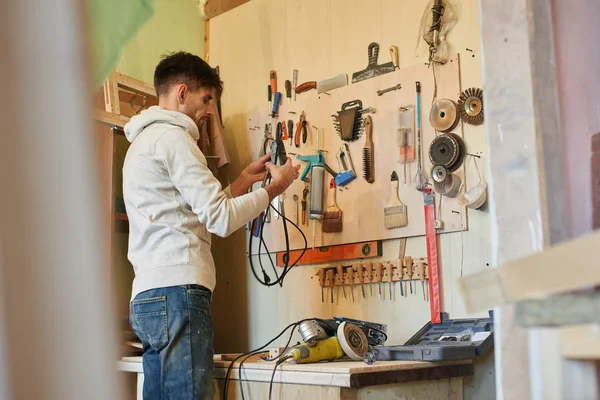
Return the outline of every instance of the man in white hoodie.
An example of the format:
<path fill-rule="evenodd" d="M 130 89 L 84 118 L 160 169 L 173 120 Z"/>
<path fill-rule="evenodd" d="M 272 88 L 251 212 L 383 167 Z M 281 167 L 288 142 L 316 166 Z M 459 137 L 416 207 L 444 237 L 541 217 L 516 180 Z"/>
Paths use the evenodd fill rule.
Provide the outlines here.
<path fill-rule="evenodd" d="M 210 311 L 210 299 L 216 283 L 215 268 L 210 249 L 212 233 L 225 237 L 255 218 L 299 176 L 299 166 L 293 166 L 290 159 L 281 167 L 270 164 L 268 155 L 250 164 L 232 184 L 224 189 L 208 167 L 206 159 L 198 147 L 199 129 L 213 112 L 212 99 L 221 95 L 223 83 L 209 65 L 194 54 L 179 52 L 163 58 L 155 69 L 154 83 L 160 104 L 132 118 L 125 128 L 125 134 L 131 144 L 126 156 L 123 171 L 123 193 L 130 226 L 128 257 L 135 271 L 130 308 L 130 324 L 143 345 L 144 400 L 161 399 L 193 400 L 213 398 L 213 333 Z M 254 183 L 262 180 L 267 169 L 272 177 L 271 184 L 247 194 L 247 189 Z"/>

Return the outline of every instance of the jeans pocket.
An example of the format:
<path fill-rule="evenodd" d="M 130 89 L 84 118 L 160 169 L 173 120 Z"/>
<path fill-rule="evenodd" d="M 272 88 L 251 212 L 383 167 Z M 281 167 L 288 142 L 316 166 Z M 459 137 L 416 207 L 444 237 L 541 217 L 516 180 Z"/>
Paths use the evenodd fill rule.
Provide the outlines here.
<path fill-rule="evenodd" d="M 166 296 L 149 298 L 131 301 L 131 307 L 132 327 L 137 335 L 157 352 L 161 351 L 168 343 L 169 339 L 168 330 L 167 313 Z"/>

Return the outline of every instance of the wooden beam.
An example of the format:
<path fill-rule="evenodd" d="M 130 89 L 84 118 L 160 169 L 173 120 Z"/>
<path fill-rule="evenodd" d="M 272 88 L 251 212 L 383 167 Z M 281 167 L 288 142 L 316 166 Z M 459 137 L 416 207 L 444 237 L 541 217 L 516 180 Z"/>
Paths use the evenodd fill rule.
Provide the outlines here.
<path fill-rule="evenodd" d="M 102 110 L 94 109 L 94 119 L 97 121 L 102 122 L 123 128 L 126 123 L 129 122 L 130 118 L 116 114 L 107 112 Z"/>
<path fill-rule="evenodd" d="M 206 19 L 208 20 L 233 9 L 251 0 L 208 0 L 204 8 L 204 14 Z"/>
<path fill-rule="evenodd" d="M 204 59 L 206 62 L 210 64 L 210 20 L 206 20 L 205 22 L 204 29 Z"/>
<path fill-rule="evenodd" d="M 582 289 L 589 288 L 600 285 L 600 270 L 596 264 L 600 234 L 600 230 L 591 234 L 566 243 L 562 243 L 543 252 L 506 264 L 499 268 L 468 276 L 461 280 L 460 285 L 467 311 L 484 310 L 500 305 L 529 299 L 546 298 L 552 295 Z M 572 272 L 566 272 L 565 266 Z"/>
<path fill-rule="evenodd" d="M 550 327 L 572 325 L 595 323 L 600 324 L 600 291 L 596 290 L 592 292 L 583 292 L 571 293 L 563 295 L 553 296 L 547 299 L 542 299 L 530 300 L 517 303 L 515 309 L 515 318 L 520 325 L 526 327 Z"/>
<path fill-rule="evenodd" d="M 149 96 L 156 96 L 156 92 L 153 86 L 144 82 L 119 73 L 115 73 L 114 78 L 118 86 L 121 86 L 139 93 L 145 94 Z"/>
<path fill-rule="evenodd" d="M 585 324 L 566 327 L 561 328 L 559 333 L 560 339 L 560 351 L 562 356 L 569 359 L 586 360 L 600 360 L 600 324 Z"/>

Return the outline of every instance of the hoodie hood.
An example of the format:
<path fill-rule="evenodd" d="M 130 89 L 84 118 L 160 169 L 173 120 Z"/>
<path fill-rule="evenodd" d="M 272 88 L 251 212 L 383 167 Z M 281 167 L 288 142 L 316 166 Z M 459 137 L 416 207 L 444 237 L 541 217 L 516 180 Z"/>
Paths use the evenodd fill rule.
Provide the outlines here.
<path fill-rule="evenodd" d="M 199 131 L 195 122 L 188 116 L 182 113 L 164 109 L 158 106 L 154 106 L 142 111 L 139 115 L 132 117 L 130 121 L 124 126 L 125 137 L 132 143 L 140 133 L 148 126 L 156 123 L 161 124 L 167 124 L 179 127 L 183 129 L 190 134 L 195 141 L 199 141 Z"/>

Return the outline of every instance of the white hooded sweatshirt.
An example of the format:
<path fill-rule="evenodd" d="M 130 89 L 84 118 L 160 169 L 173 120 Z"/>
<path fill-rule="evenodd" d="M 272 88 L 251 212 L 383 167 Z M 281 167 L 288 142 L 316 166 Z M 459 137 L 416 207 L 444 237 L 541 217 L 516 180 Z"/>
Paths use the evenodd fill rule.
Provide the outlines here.
<path fill-rule="evenodd" d="M 123 194 L 130 225 L 128 258 L 134 267 L 135 275 L 132 290 L 132 300 L 139 293 L 150 289 L 188 284 L 201 285 L 213 291 L 216 283 L 215 265 L 210 250 L 212 233 L 225 237 L 246 224 L 268 207 L 269 201 L 268 193 L 263 189 L 233 198 L 229 188 L 224 189 L 208 167 L 206 159 L 198 147 L 199 131 L 194 121 L 186 115 L 154 106 L 131 119 L 124 129 L 127 139 L 132 143 L 126 155 L 123 170 Z"/>

